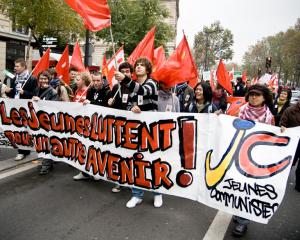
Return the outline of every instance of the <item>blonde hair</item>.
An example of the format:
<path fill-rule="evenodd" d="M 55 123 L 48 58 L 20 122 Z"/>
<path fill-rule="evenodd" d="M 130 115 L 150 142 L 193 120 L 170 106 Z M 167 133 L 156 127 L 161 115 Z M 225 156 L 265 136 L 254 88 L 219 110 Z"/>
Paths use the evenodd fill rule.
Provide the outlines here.
<path fill-rule="evenodd" d="M 84 81 L 86 86 L 90 86 L 89 85 L 91 82 L 91 78 L 90 74 L 89 74 L 86 72 L 81 72 L 83 73 L 79 73 L 81 74 L 79 75 L 82 80 Z"/>

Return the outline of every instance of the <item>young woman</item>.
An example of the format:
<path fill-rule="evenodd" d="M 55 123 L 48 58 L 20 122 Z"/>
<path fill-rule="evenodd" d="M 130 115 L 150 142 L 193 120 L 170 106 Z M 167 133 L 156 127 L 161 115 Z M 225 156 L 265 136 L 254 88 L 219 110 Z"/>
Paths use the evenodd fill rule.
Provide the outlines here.
<path fill-rule="evenodd" d="M 276 126 L 279 126 L 280 120 L 282 115 L 286 109 L 290 106 L 290 102 L 292 95 L 291 90 L 287 88 L 282 88 L 279 93 L 279 96 L 275 99 L 274 104 L 274 109 L 275 123 Z"/>
<path fill-rule="evenodd" d="M 74 102 L 84 102 L 86 99 L 88 87 L 89 86 L 91 82 L 91 78 L 88 73 L 84 72 L 83 72 L 76 76 L 75 82 L 77 87 L 77 89 L 75 92 L 74 96 L 72 100 Z"/>
<path fill-rule="evenodd" d="M 57 92 L 49 85 L 50 79 L 51 81 L 51 76 L 49 72 L 47 71 L 43 71 L 38 74 L 38 87 L 33 91 L 33 95 L 32 100 L 36 101 L 45 100 L 54 101 L 58 101 L 59 99 Z M 39 173 L 40 175 L 44 175 L 49 173 L 49 172 L 53 167 L 53 160 L 44 158 L 42 162 L 42 165 L 38 167 Z"/>
<path fill-rule="evenodd" d="M 241 107 L 238 117 L 245 120 L 250 120 L 258 122 L 263 123 L 274 125 L 275 124 L 274 117 L 270 109 L 272 109 L 272 95 L 270 91 L 266 86 L 257 84 L 250 86 L 246 94 L 245 99 L 247 103 Z M 234 221 L 236 224 L 232 232 L 233 236 L 237 237 L 241 237 L 245 234 L 247 230 L 247 226 L 250 221 L 244 218 L 234 216 Z"/>
<path fill-rule="evenodd" d="M 186 111 L 186 112 L 197 113 L 213 113 L 217 111 L 217 107 L 212 103 L 212 99 L 213 95 L 212 90 L 209 84 L 205 83 L 199 83 L 195 86 L 194 91 L 194 98 L 191 103 L 187 106 Z"/>

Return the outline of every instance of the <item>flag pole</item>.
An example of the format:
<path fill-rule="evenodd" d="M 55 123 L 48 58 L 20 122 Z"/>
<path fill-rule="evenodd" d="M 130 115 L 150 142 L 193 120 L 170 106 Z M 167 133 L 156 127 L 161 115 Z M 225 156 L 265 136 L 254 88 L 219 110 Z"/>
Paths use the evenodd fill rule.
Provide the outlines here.
<path fill-rule="evenodd" d="M 113 37 L 112 28 L 110 24 L 110 33 L 112 44 L 113 52 L 113 56 L 116 55 L 116 54 L 115 48 L 114 43 L 115 45 Z M 119 82 L 118 83 L 118 89 L 116 93 L 113 98 L 113 102 L 115 99 L 115 98 L 119 92 L 120 98 L 121 96 L 121 86 Z M 114 58 L 115 64 L 115 69 L 118 69 L 118 64 L 116 58 L 116 57 Z"/>

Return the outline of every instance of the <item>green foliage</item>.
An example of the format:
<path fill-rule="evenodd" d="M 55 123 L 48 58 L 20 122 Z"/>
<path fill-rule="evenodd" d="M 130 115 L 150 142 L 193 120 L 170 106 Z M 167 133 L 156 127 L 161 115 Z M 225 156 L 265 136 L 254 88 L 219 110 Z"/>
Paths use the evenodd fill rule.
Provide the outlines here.
<path fill-rule="evenodd" d="M 112 29 L 114 41 L 117 47 L 124 45 L 125 54 L 129 55 L 152 27 L 156 25 L 155 46 L 165 45 L 170 39 L 174 37 L 174 31 L 171 26 L 164 22 L 164 19 L 168 17 L 169 13 L 165 8 L 161 6 L 159 0 L 145 0 L 141 1 L 137 0 L 109 0 L 108 2 L 110 7 L 112 19 Z M 111 36 L 110 38 L 109 27 L 97 33 L 97 37 L 103 39 L 110 44 L 111 41 Z"/>
<path fill-rule="evenodd" d="M 299 79 L 300 77 L 300 19 L 298 19 L 296 25 L 285 32 L 280 32 L 273 36 L 269 36 L 258 42 L 254 45 L 250 47 L 244 56 L 244 68 L 247 68 L 248 75 L 253 76 L 257 75 L 258 68 L 261 68 L 264 74 L 265 69 L 266 57 L 272 57 L 272 71 L 278 73 L 280 78 L 286 82 L 288 80 L 294 82 L 300 83 Z"/>
<path fill-rule="evenodd" d="M 219 21 L 217 21 L 209 26 L 204 26 L 202 31 L 198 32 L 194 40 L 194 50 L 196 62 L 199 67 L 204 67 L 204 69 L 209 69 L 209 67 L 216 64 L 216 60 L 221 59 L 227 60 L 231 60 L 233 55 L 232 44 L 233 46 L 233 35 L 229 29 L 225 29 L 221 26 Z"/>
<path fill-rule="evenodd" d="M 27 27 L 31 29 L 34 36 L 37 41 L 41 41 L 43 36 L 55 36 L 59 38 L 62 43 L 66 43 L 70 37 L 70 33 L 76 33 L 78 34 L 83 32 L 83 25 L 81 20 L 77 13 L 72 10 L 64 1 L 60 0 L 0 0 L 0 10 L 9 16 L 17 26 L 22 26 Z"/>

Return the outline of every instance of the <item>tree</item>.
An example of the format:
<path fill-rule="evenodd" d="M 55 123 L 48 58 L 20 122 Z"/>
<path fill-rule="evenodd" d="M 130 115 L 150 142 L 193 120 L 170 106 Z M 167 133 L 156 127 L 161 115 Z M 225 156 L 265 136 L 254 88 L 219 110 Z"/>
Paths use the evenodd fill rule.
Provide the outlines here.
<path fill-rule="evenodd" d="M 40 50 L 40 54 L 42 54 L 43 49 L 41 48 L 43 36 L 54 36 L 58 37 L 60 43 L 64 48 L 66 43 L 69 39 L 72 33 L 83 33 L 83 25 L 79 16 L 62 0 L 0 0 L 0 10 L 10 18 L 15 26 L 26 27 L 30 29 L 35 40 Z"/>
<path fill-rule="evenodd" d="M 118 47 L 119 46 L 124 45 L 124 50 L 126 55 L 129 55 L 152 27 L 156 25 L 155 44 L 156 46 L 165 45 L 170 39 L 174 37 L 174 32 L 171 26 L 164 22 L 164 19 L 170 16 L 166 8 L 162 7 L 159 0 L 146 0 L 142 1 L 136 0 L 109 0 L 108 2 L 110 7 L 112 19 L 112 29 L 114 41 Z M 96 33 L 97 37 L 105 40 L 106 42 L 111 43 L 111 39 L 109 29 L 105 29 L 102 31 Z"/>
<path fill-rule="evenodd" d="M 233 55 L 232 44 L 233 46 L 233 35 L 229 29 L 225 29 L 221 26 L 219 21 L 216 21 L 208 27 L 204 26 L 202 31 L 197 33 L 194 40 L 194 50 L 196 62 L 199 67 L 203 66 L 204 70 L 208 70 L 210 66 L 215 65 L 217 59 L 231 60 Z"/>
<path fill-rule="evenodd" d="M 252 76 L 257 76 L 257 72 L 260 67 L 264 73 L 266 61 L 266 57 L 272 57 L 272 67 L 271 65 L 272 72 L 275 72 L 279 74 L 279 78 L 285 82 L 290 81 L 300 84 L 300 19 L 298 19 L 294 27 L 290 28 L 285 32 L 279 32 L 273 36 L 269 36 L 259 41 L 253 46 L 249 47 L 248 51 L 244 55 L 244 68 L 246 68 L 249 75 Z"/>

